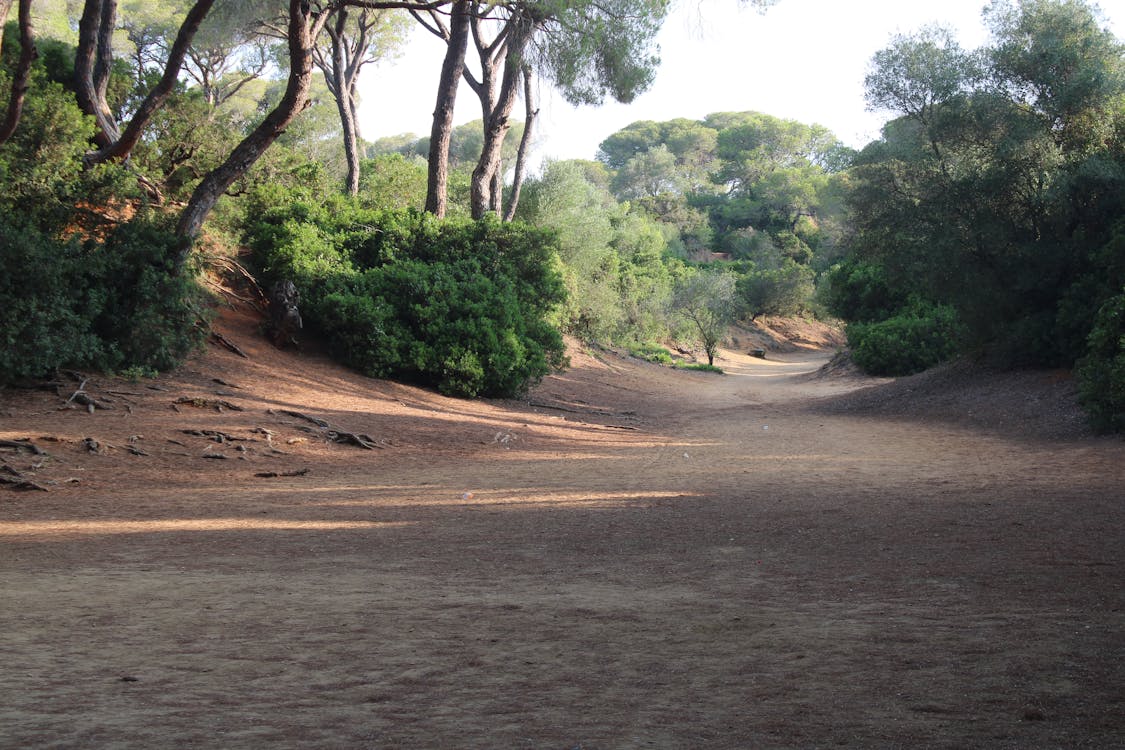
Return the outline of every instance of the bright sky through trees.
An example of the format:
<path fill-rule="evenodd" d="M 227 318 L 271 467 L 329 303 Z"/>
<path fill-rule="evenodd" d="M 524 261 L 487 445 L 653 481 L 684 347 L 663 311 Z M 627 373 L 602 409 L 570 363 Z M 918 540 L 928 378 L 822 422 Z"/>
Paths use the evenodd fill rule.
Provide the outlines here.
<path fill-rule="evenodd" d="M 663 62 L 654 87 L 629 105 L 608 103 L 600 107 L 574 108 L 544 87 L 541 92 L 542 111 L 536 150 L 538 157 L 593 159 L 600 140 L 636 120 L 698 119 L 711 112 L 754 110 L 785 118 L 825 125 L 849 145 L 859 147 L 876 137 L 887 115 L 865 111 L 863 80 L 873 53 L 889 45 L 892 34 L 913 32 L 935 21 L 952 28 L 965 48 L 976 48 L 988 39 L 980 15 L 986 0 L 944 0 L 940 3 L 893 0 L 781 0 L 764 15 L 730 0 L 680 0 L 660 35 Z M 366 140 L 407 132 L 428 134 L 444 44 L 419 28 L 415 31 L 402 57 L 368 71 L 361 82 L 360 129 Z M 1125 37 L 1125 0 L 1101 0 L 1100 6 L 1111 30 Z M 481 117 L 476 99 L 463 85 L 455 122 L 462 123 Z"/>

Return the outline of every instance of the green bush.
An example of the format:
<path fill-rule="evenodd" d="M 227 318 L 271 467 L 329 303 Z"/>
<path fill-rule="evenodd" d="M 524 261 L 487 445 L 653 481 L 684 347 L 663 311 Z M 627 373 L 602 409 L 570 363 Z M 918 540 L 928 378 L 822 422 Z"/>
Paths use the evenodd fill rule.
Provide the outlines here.
<path fill-rule="evenodd" d="M 883 266 L 877 264 L 854 259 L 850 259 L 833 267 L 826 275 L 821 291 L 823 302 L 831 314 L 851 322 L 870 322 L 884 320 L 893 316 L 906 305 L 908 300 L 906 292 L 892 287 Z"/>
<path fill-rule="evenodd" d="M 84 251 L 78 242 L 60 243 L 42 235 L 33 227 L 15 225 L 0 214 L 0 244 L 4 249 L 0 258 L 0 382 L 11 382 L 27 378 L 44 376 L 61 366 L 78 367 L 98 357 L 102 348 L 90 329 L 92 301 L 86 299 L 82 265 Z"/>
<path fill-rule="evenodd" d="M 856 364 L 865 371 L 873 375 L 896 376 L 917 373 L 951 358 L 957 351 L 958 326 L 955 312 L 949 307 L 918 303 L 894 317 L 879 322 L 850 324 L 847 329 L 848 339 Z"/>
<path fill-rule="evenodd" d="M 724 374 L 724 371 L 720 367 L 705 363 L 694 363 L 690 364 L 678 363 L 675 365 L 676 369 L 707 372 L 718 374 Z"/>
<path fill-rule="evenodd" d="M 815 273 L 808 267 L 786 258 L 778 268 L 751 268 L 739 277 L 736 288 L 739 300 L 745 312 L 753 318 L 762 315 L 793 316 L 804 312 L 813 293 Z"/>
<path fill-rule="evenodd" d="M 171 259 L 176 236 L 144 219 L 120 226 L 104 243 L 55 240 L 31 225 L 0 212 L 0 311 L 0 383 L 45 376 L 61 367 L 114 371 L 131 368 L 166 369 L 178 363 L 202 338 L 193 300 L 200 293 L 191 278 L 173 270 Z"/>
<path fill-rule="evenodd" d="M 630 355 L 639 359 L 650 362 L 668 366 L 673 364 L 673 358 L 670 352 L 665 348 L 655 344 L 646 343 L 632 345 L 627 348 Z"/>
<path fill-rule="evenodd" d="M 301 289 L 305 322 L 320 331 L 335 357 L 370 376 L 395 378 L 432 386 L 445 394 L 469 397 L 517 395 L 564 362 L 562 337 L 545 319 L 564 296 L 556 261 L 555 235 L 523 225 L 461 219 L 438 220 L 415 210 L 365 210 L 343 200 L 326 207 L 303 199 L 280 201 L 274 196 L 256 212 L 258 219 L 248 227 L 248 242 L 267 281 L 290 279 Z"/>
<path fill-rule="evenodd" d="M 1125 290 L 1111 298 L 1102 306 L 1088 340 L 1088 353 L 1079 361 L 1076 371 L 1079 382 L 1079 397 L 1095 429 L 1104 432 L 1125 432 Z"/>
<path fill-rule="evenodd" d="M 175 367 L 194 349 L 202 344 L 207 328 L 201 318 L 209 308 L 192 272 L 176 269 L 180 240 L 169 223 L 163 220 L 138 219 L 119 226 L 103 244 L 91 243 L 87 250 L 89 267 L 93 274 L 89 282 L 100 303 L 90 328 L 103 344 L 103 354 L 97 365 L 106 370 L 141 368 L 160 371 Z"/>

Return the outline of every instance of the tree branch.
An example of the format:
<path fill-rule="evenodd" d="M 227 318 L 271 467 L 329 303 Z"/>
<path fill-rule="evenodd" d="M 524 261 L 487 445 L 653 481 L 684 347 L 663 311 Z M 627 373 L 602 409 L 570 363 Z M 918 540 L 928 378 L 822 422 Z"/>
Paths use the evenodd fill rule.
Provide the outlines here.
<path fill-rule="evenodd" d="M 31 0 L 19 0 L 19 21 L 21 54 L 13 75 L 10 98 L 5 119 L 0 125 L 0 145 L 9 140 L 17 128 L 21 117 L 26 94 L 29 88 L 31 66 L 38 55 L 35 45 L 31 14 Z M 6 0 L 0 14 L 0 36 L 10 5 L 10 0 Z"/>
<path fill-rule="evenodd" d="M 313 64 L 312 46 L 334 9 L 330 9 L 316 15 L 309 14 L 307 0 L 290 0 L 288 16 L 288 42 L 290 61 L 290 71 L 285 94 L 273 111 L 233 150 L 224 163 L 207 174 L 196 189 L 180 217 L 177 227 L 182 242 L 176 261 L 181 268 L 185 263 L 205 220 L 222 194 L 238 179 L 245 174 L 293 120 L 309 103 L 308 93 L 311 85 Z"/>
<path fill-rule="evenodd" d="M 115 142 L 88 157 L 88 163 L 96 163 L 127 158 L 140 140 L 144 130 L 157 110 L 161 107 L 173 91 L 190 44 L 200 24 L 212 7 L 214 0 L 198 0 L 188 13 L 180 27 L 177 37 L 173 45 L 161 80 L 149 93 L 139 107 L 123 133 Z"/>

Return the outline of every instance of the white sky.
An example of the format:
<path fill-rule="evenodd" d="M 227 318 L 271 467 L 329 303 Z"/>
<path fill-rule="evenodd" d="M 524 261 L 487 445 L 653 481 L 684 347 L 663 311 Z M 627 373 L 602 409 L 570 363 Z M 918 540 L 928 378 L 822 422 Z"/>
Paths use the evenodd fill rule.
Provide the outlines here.
<path fill-rule="evenodd" d="M 863 80 L 873 53 L 887 46 L 893 34 L 912 32 L 933 21 L 953 28 L 965 48 L 979 47 L 988 40 L 980 15 L 985 0 L 781 0 L 764 15 L 730 0 L 680 0 L 659 36 L 662 62 L 654 86 L 628 106 L 609 101 L 601 107 L 571 107 L 545 85 L 541 87 L 541 115 L 537 125 L 536 154 L 540 157 L 593 159 L 600 141 L 636 120 L 699 119 L 711 112 L 751 110 L 828 127 L 847 144 L 859 147 L 876 138 L 887 115 L 865 111 Z M 361 83 L 360 129 L 365 140 L 404 133 L 429 134 L 444 43 L 419 27 L 399 60 L 367 68 Z M 1100 0 L 1102 12 L 1117 37 L 1125 36 L 1125 0 Z M 481 118 L 478 99 L 462 84 L 456 114 L 458 124 Z M 522 104 L 513 115 L 522 120 Z"/>

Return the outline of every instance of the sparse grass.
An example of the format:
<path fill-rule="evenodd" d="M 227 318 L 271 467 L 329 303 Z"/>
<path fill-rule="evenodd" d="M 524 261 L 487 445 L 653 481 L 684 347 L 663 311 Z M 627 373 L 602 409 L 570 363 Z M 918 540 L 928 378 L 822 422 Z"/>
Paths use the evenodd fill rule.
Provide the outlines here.
<path fill-rule="evenodd" d="M 720 367 L 703 363 L 693 363 L 691 364 L 677 363 L 674 365 L 676 369 L 689 370 L 708 372 L 719 374 L 724 374 L 724 371 Z"/>

